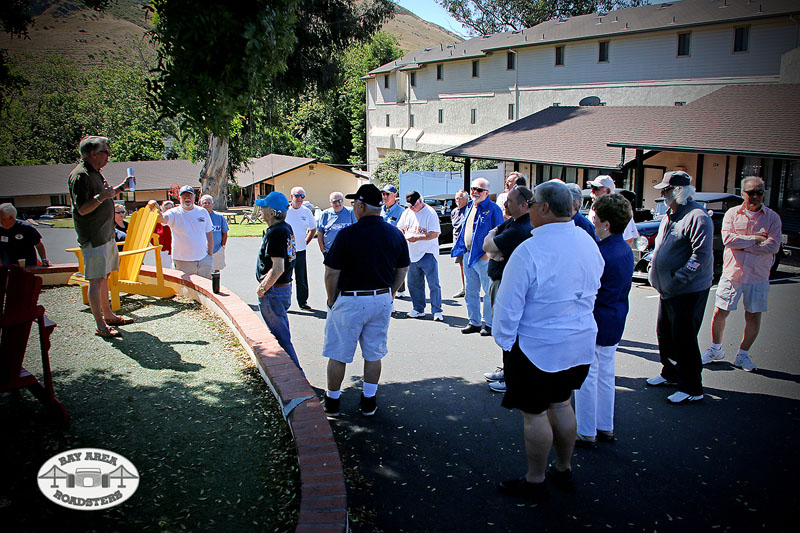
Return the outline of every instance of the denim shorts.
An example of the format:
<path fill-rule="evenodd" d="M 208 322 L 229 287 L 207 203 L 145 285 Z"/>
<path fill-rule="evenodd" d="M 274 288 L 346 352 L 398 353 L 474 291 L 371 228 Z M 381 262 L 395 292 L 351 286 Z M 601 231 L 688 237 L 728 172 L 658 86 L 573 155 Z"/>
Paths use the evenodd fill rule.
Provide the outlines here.
<path fill-rule="evenodd" d="M 81 251 L 84 262 L 84 276 L 86 280 L 106 278 L 113 270 L 119 270 L 119 259 L 118 250 L 116 242 L 113 239 L 103 244 L 95 247 L 89 245 L 81 247 Z"/>
<path fill-rule="evenodd" d="M 322 356 L 344 363 L 352 363 L 357 345 L 360 344 L 362 356 L 366 361 L 378 361 L 387 354 L 387 335 L 392 309 L 392 298 L 389 292 L 383 294 L 364 296 L 338 296 L 332 308 L 328 310 L 325 326 L 325 335 Z"/>
<path fill-rule="evenodd" d="M 769 281 L 752 284 L 744 284 L 731 281 L 723 277 L 719 282 L 716 294 L 715 306 L 723 310 L 732 311 L 737 309 L 738 300 L 742 297 L 745 311 L 752 313 L 757 313 L 766 312 L 768 304 Z"/>

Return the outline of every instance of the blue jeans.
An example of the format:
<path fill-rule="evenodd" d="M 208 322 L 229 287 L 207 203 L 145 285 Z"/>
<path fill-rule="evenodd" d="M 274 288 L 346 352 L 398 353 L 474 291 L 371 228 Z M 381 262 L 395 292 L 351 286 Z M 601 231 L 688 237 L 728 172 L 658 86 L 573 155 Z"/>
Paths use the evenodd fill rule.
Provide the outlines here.
<path fill-rule="evenodd" d="M 490 328 L 492 324 L 492 304 L 489 295 L 489 288 L 491 284 L 491 280 L 488 274 L 488 261 L 478 260 L 474 266 L 470 267 L 465 259 L 463 264 L 464 268 L 465 284 L 465 299 L 468 312 L 469 321 L 470 325 L 481 326 L 480 293 L 481 287 L 484 293 L 483 306 L 483 323 Z"/>
<path fill-rule="evenodd" d="M 302 372 L 296 352 L 292 344 L 287 312 L 291 303 L 291 296 L 292 292 L 291 285 L 281 287 L 271 287 L 259 300 L 259 308 L 262 316 L 269 330 L 276 339 L 280 346 L 289 356 Z"/>
<path fill-rule="evenodd" d="M 407 276 L 407 283 L 414 310 L 420 312 L 424 312 L 425 308 L 425 289 L 424 280 L 427 279 L 427 283 L 430 291 L 431 309 L 434 314 L 442 312 L 442 303 L 441 288 L 439 283 L 438 270 L 438 262 L 435 256 L 431 253 L 427 253 L 419 260 L 410 264 Z"/>

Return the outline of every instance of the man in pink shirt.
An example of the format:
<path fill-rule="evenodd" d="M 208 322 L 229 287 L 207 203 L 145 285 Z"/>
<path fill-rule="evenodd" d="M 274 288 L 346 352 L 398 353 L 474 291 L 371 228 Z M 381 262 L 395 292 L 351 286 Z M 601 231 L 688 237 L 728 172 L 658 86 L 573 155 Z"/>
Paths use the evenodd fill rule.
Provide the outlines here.
<path fill-rule="evenodd" d="M 727 211 L 723 219 L 722 238 L 725 246 L 723 272 L 717 289 L 714 314 L 712 322 L 712 343 L 702 356 L 702 364 L 724 360 L 724 353 L 721 346 L 726 320 L 731 311 L 736 310 L 738 301 L 742 296 L 745 313 L 745 329 L 738 353 L 733 365 L 749 372 L 758 370 L 749 357 L 749 351 L 759 332 L 762 312 L 767 311 L 770 270 L 781 243 L 781 221 L 777 213 L 763 205 L 764 182 L 761 178 L 751 176 L 743 179 L 741 186 L 744 197 L 744 203 Z"/>

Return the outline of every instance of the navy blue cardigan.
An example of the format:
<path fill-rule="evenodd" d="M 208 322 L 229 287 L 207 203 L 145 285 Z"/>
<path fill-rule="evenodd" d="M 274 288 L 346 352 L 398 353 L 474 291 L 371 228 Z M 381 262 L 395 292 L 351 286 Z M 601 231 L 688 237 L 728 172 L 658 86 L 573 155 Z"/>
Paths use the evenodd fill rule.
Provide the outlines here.
<path fill-rule="evenodd" d="M 598 327 L 596 344 L 602 346 L 613 346 L 621 340 L 629 307 L 628 297 L 632 282 L 632 276 L 634 267 L 632 250 L 619 233 L 608 237 L 598 242 L 599 249 L 605 262 L 604 272 L 601 278 L 601 285 L 597 294 L 594 309 L 594 317 Z"/>

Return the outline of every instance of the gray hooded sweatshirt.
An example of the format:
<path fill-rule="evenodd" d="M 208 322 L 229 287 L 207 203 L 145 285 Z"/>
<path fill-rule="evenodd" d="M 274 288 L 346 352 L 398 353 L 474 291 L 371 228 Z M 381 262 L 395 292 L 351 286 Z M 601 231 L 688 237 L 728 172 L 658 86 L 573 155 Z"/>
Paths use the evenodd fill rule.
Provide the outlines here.
<path fill-rule="evenodd" d="M 690 198 L 686 205 L 678 205 L 674 212 L 672 208 L 662 220 L 656 238 L 649 276 L 650 283 L 660 294 L 661 298 L 666 299 L 685 294 L 702 291 L 710 288 L 713 278 L 713 221 L 702 206 Z"/>

